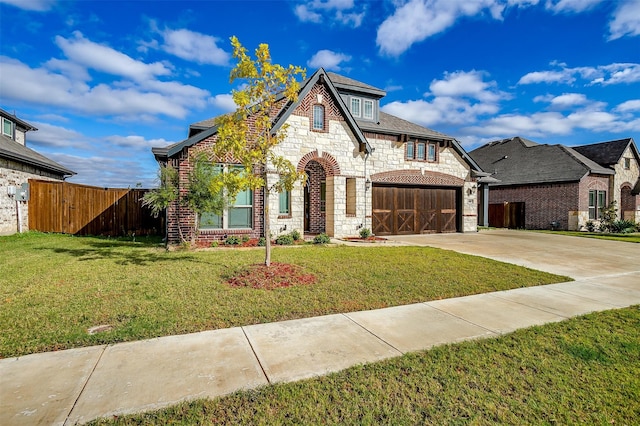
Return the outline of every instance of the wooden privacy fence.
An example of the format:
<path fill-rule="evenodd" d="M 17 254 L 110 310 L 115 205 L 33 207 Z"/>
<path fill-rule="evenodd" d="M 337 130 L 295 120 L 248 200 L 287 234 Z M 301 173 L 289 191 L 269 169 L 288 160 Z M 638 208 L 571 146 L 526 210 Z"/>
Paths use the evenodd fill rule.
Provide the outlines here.
<path fill-rule="evenodd" d="M 510 228 L 514 229 L 516 228 L 520 229 L 525 228 L 525 202 L 504 202 L 506 203 L 494 204 L 489 204 L 489 226 L 499 228 Z"/>
<path fill-rule="evenodd" d="M 111 236 L 136 235 L 164 235 L 165 228 L 163 215 L 155 218 L 151 215 L 150 210 L 142 206 L 142 197 L 149 190 L 143 189 L 127 189 L 101 188 L 64 182 L 36 180 L 30 179 L 30 198 L 28 202 L 29 216 L 29 229 L 44 232 L 52 232 L 79 235 L 107 235 Z"/>

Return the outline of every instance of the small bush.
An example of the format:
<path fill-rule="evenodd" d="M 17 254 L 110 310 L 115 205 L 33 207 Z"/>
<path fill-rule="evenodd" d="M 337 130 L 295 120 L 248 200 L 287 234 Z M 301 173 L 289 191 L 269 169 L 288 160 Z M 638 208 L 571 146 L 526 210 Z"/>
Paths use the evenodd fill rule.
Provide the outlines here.
<path fill-rule="evenodd" d="M 592 220 L 590 220 L 586 222 L 585 226 L 588 232 L 595 232 L 597 229 L 597 224 Z"/>
<path fill-rule="evenodd" d="M 301 239 L 301 235 L 299 231 L 297 230 L 293 230 L 290 235 L 291 235 L 294 241 L 299 241 Z"/>
<path fill-rule="evenodd" d="M 247 235 L 244 235 L 242 238 L 242 243 L 247 243 L 250 239 L 251 238 Z"/>
<path fill-rule="evenodd" d="M 366 228 L 362 228 L 359 232 L 361 238 L 366 239 L 370 237 L 371 236 L 371 232 L 370 229 Z"/>
<path fill-rule="evenodd" d="M 240 237 L 233 235 L 227 237 L 224 243 L 226 245 L 240 245 L 241 243 Z"/>
<path fill-rule="evenodd" d="M 210 243 L 210 247 L 214 248 L 218 247 L 219 243 L 218 241 L 213 241 Z"/>
<path fill-rule="evenodd" d="M 314 237 L 314 241 L 313 239 L 314 244 L 326 244 L 330 242 L 330 238 L 326 233 L 322 233 Z"/>
<path fill-rule="evenodd" d="M 257 245 L 261 247 L 264 247 L 266 245 L 266 241 L 265 237 L 260 237 L 258 240 Z"/>
<path fill-rule="evenodd" d="M 635 231 L 636 225 L 633 221 L 627 220 L 616 220 L 611 223 L 609 228 L 610 232 L 617 233 L 631 233 Z"/>
<path fill-rule="evenodd" d="M 292 245 L 294 241 L 293 235 L 289 234 L 281 234 L 283 235 L 278 236 L 275 241 L 277 245 Z"/>

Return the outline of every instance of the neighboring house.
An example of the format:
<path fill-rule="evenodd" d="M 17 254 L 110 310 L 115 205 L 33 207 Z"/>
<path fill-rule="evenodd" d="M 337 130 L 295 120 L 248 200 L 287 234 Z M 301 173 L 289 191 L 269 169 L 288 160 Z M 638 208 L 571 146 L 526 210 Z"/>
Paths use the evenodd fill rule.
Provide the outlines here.
<path fill-rule="evenodd" d="M 0 108 L 0 115 L 2 127 L 0 137 L 0 235 L 21 232 L 28 229 L 28 179 L 53 180 L 60 181 L 76 173 L 27 147 L 26 132 L 31 131 L 37 131 L 35 127 Z"/>
<path fill-rule="evenodd" d="M 270 197 L 271 227 L 274 236 L 294 230 L 314 234 L 324 232 L 333 237 L 355 236 L 361 228 L 368 228 L 378 235 L 477 231 L 476 175 L 482 171 L 453 138 L 382 112 L 378 101 L 387 94 L 382 90 L 360 82 L 319 69 L 301 85 L 298 100 L 285 105 L 274 121 L 274 132 L 287 122 L 287 138 L 275 149 L 308 175 L 306 186 L 299 184 L 291 191 Z M 199 241 L 219 240 L 229 235 L 263 236 L 263 219 L 262 193 L 246 191 L 221 215 L 203 214 L 200 222 Z M 181 191 L 187 182 L 192 154 L 213 145 L 217 139 L 215 119 L 191 124 L 188 139 L 170 146 L 152 150 L 158 162 L 172 166 L 179 171 Z M 180 235 L 188 235 L 194 228 L 194 214 L 176 203 L 168 209 L 168 239 L 170 243 L 180 242 Z M 269 184 L 279 178 L 270 174 Z"/>
<path fill-rule="evenodd" d="M 600 217 L 600 209 L 613 201 L 617 202 L 621 218 L 640 221 L 640 189 L 639 172 L 640 158 L 633 138 L 574 147 L 541 144 L 519 137 L 514 137 L 489 143 L 468 153 L 493 180 L 489 185 L 488 198 L 484 196 L 481 202 L 493 207 L 505 205 L 514 205 L 518 208 L 512 210 L 517 217 L 510 223 L 529 229 L 546 229 L 553 228 L 569 230 L 581 230 L 589 220 L 598 221 Z M 492 219 L 499 224 L 500 218 Z"/>

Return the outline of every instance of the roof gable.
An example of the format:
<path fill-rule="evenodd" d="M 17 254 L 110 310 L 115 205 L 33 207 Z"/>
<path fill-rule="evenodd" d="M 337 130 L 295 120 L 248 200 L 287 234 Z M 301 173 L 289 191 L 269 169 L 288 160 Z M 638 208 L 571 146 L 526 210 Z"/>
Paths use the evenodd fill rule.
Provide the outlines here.
<path fill-rule="evenodd" d="M 639 162 L 638 151 L 632 138 L 628 138 L 618 140 L 603 142 L 592 144 L 572 147 L 573 149 L 588 158 L 605 167 L 611 167 L 618 163 L 629 145 L 632 145 L 632 149 Z"/>
<path fill-rule="evenodd" d="M 560 145 L 551 145 L 541 144 L 519 137 L 514 137 L 489 143 L 468 153 L 479 165 L 485 171 L 491 173 L 494 178 L 501 181 L 495 185 L 516 185 L 538 183 L 564 182 L 577 181 L 589 173 L 609 175 L 614 174 L 612 170 L 602 167 L 571 148 Z"/>

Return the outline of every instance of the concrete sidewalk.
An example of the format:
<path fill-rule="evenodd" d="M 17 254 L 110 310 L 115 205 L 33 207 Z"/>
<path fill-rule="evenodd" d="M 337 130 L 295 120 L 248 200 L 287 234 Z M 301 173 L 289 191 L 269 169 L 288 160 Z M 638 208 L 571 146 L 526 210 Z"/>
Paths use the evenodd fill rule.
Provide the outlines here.
<path fill-rule="evenodd" d="M 562 320 L 585 313 L 624 307 L 640 303 L 640 269 L 637 255 L 630 271 L 625 269 L 613 273 L 605 266 L 599 276 L 584 277 L 572 282 L 504 291 L 369 311 L 356 312 L 166 337 L 142 341 L 53 352 L 0 360 L 0 425 L 43 424 L 68 425 L 85 423 L 96 418 L 158 409 L 185 400 L 217 397 L 242 389 L 251 389 L 277 382 L 289 382 L 337 371 L 362 363 L 373 362 L 446 343 L 496 336 L 524 327 Z"/>

